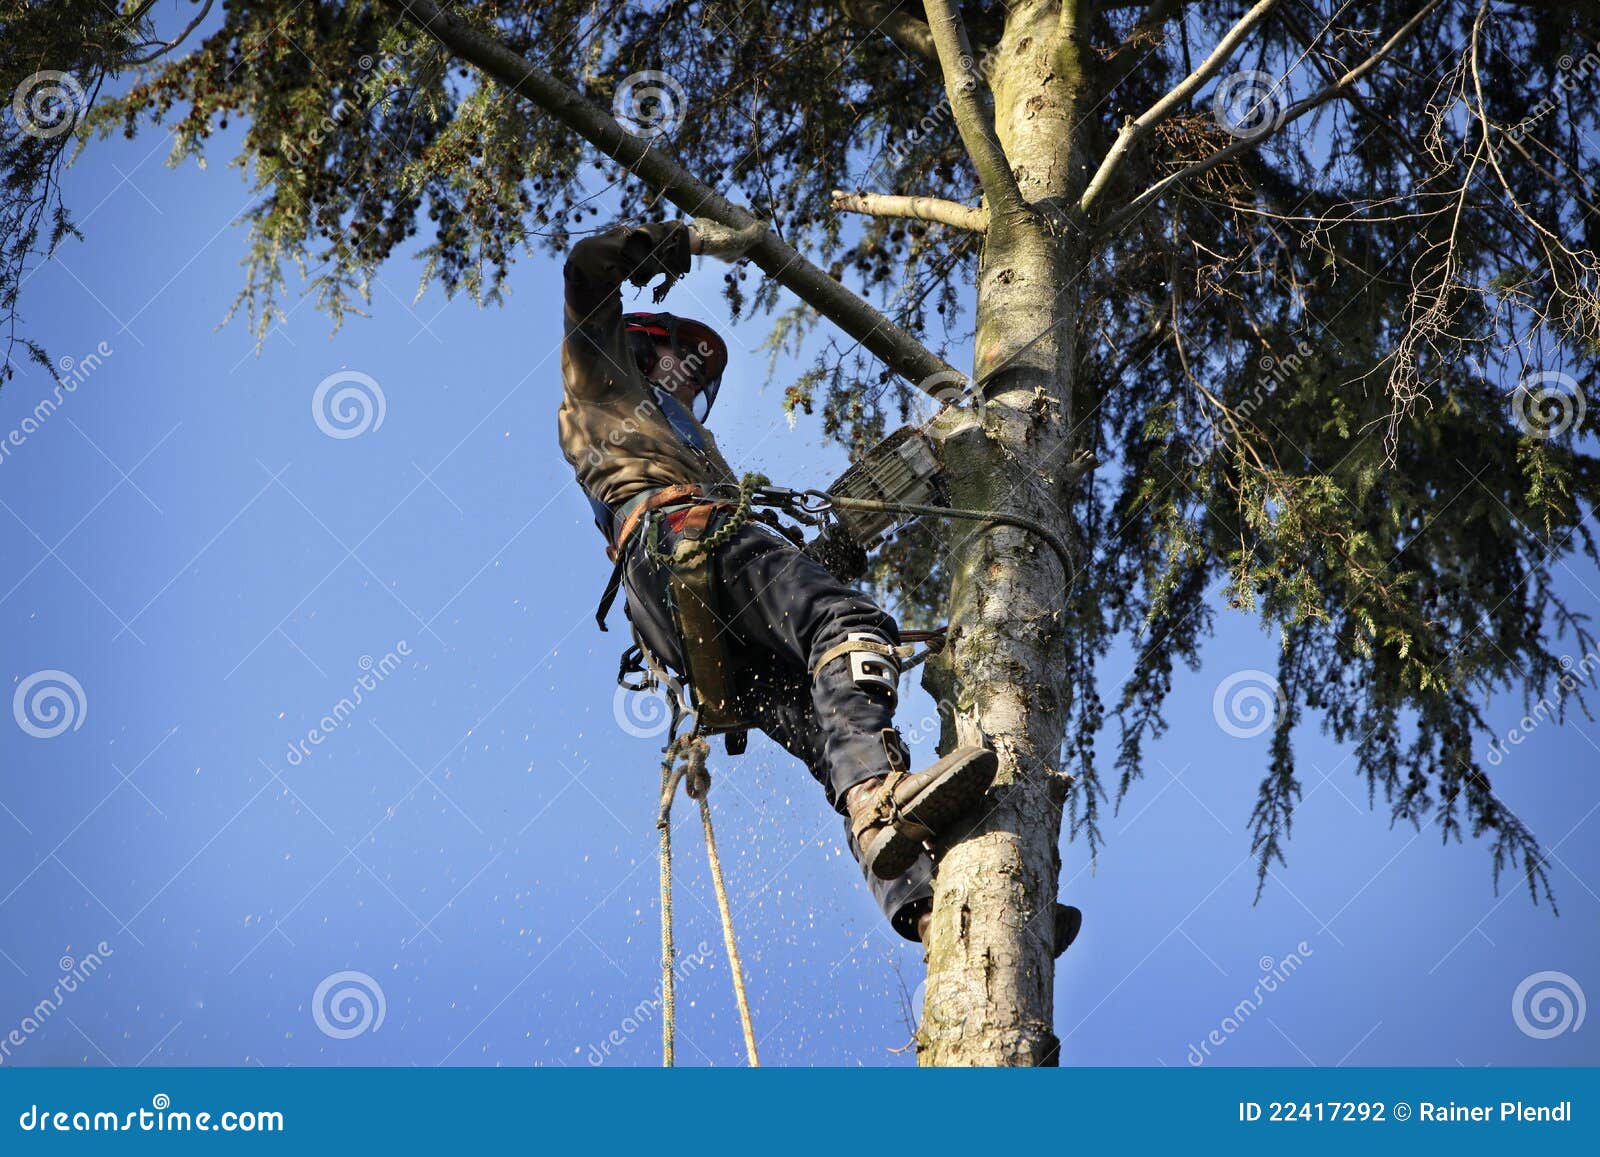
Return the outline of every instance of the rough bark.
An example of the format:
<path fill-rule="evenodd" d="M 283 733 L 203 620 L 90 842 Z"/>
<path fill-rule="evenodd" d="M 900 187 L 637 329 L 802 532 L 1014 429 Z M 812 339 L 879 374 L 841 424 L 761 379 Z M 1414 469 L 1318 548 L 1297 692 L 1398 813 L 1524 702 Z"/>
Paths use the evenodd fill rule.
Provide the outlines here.
<path fill-rule="evenodd" d="M 987 813 L 943 855 L 938 872 L 919 1060 L 927 1065 L 1036 1065 L 1057 1063 L 1059 1047 L 1053 1031 L 1053 909 L 1060 873 L 1058 845 L 1067 778 L 1056 766 L 1069 707 L 1063 660 L 1069 578 L 1053 553 L 1020 531 L 996 528 L 958 536 L 951 545 L 950 648 L 926 683 L 949 711 L 946 739 L 967 742 L 986 736 L 1001 758 Z M 1025 0 L 1013 5 L 989 72 L 997 135 L 1026 207 L 1008 213 L 993 205 L 978 278 L 975 374 L 981 396 L 977 413 L 947 416 L 941 430 L 954 503 L 1005 510 L 1034 518 L 1072 541 L 1064 483 L 1073 457 L 1071 395 L 1076 333 L 1076 270 L 1084 255 L 1080 235 L 1065 210 L 1081 187 L 1084 169 L 1073 147 L 1072 124 L 1079 86 L 1073 1 Z"/>

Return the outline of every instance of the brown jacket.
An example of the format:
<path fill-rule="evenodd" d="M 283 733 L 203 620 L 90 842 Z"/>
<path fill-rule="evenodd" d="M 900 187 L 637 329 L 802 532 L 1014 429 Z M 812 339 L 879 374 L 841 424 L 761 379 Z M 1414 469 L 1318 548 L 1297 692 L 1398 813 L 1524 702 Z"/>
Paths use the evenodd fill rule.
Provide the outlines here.
<path fill-rule="evenodd" d="M 587 494 L 614 511 L 627 499 L 645 490 L 681 483 L 722 483 L 736 480 L 706 427 L 686 414 L 681 416 L 703 448 L 697 450 L 669 425 L 632 358 L 624 330 L 621 286 L 624 281 L 642 287 L 661 274 L 674 279 L 688 272 L 690 260 L 688 228 L 680 222 L 618 227 L 576 243 L 565 264 L 565 319 L 562 361 L 564 396 L 557 418 L 561 450 Z"/>

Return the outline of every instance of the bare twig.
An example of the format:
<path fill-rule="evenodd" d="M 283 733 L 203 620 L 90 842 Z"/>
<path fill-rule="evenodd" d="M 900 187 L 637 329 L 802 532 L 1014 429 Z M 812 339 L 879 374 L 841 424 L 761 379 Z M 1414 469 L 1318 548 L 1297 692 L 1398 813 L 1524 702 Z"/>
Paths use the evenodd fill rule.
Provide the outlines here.
<path fill-rule="evenodd" d="M 1287 108 L 1272 131 L 1249 137 L 1242 137 L 1208 157 L 1167 175 L 1137 196 L 1102 225 L 1100 232 L 1102 236 L 1114 235 L 1153 204 L 1170 188 L 1194 176 L 1201 174 L 1273 137 L 1290 123 L 1342 94 L 1391 54 L 1396 47 L 1414 34 L 1425 18 L 1442 4 L 1442 0 L 1425 0 L 1421 8 L 1367 59 L 1346 72 L 1331 84 Z"/>
<path fill-rule="evenodd" d="M 1127 120 L 1080 198 L 1079 212 L 1086 215 L 1102 195 L 1115 173 L 1135 144 L 1146 136 L 1153 127 L 1187 102 L 1192 95 L 1229 60 L 1238 46 L 1250 32 L 1277 4 L 1279 0 L 1260 0 L 1221 38 L 1211 54 L 1180 83 L 1138 117 Z"/>
<path fill-rule="evenodd" d="M 176 36 L 170 40 L 161 43 L 148 54 L 129 63 L 136 65 L 150 63 L 183 43 L 205 19 L 212 9 L 214 0 L 204 0 L 200 11 L 186 27 Z M 147 4 L 144 10 L 151 6 Z"/>

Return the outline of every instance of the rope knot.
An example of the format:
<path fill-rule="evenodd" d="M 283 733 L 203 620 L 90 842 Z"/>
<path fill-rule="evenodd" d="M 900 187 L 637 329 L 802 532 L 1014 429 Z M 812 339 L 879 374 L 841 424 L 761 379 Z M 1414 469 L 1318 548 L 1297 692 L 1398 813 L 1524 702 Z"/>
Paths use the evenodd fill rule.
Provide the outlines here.
<path fill-rule="evenodd" d="M 706 765 L 711 750 L 705 737 L 690 732 L 675 738 L 667 746 L 662 764 L 663 785 L 659 806 L 657 828 L 665 831 L 670 824 L 670 810 L 679 780 L 684 781 L 686 794 L 697 801 L 706 799 L 711 785 L 711 776 Z"/>

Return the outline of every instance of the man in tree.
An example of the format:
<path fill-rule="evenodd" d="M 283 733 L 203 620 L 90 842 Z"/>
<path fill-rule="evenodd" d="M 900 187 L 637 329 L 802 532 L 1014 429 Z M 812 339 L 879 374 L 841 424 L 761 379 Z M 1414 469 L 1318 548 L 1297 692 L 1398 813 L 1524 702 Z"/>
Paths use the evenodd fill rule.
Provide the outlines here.
<path fill-rule="evenodd" d="M 1571 560 L 1600 561 L 1592 400 L 1600 394 L 1600 191 L 1594 186 L 1600 8 L 1577 0 L 1233 0 L 1051 0 L 615 5 L 602 21 L 580 0 L 230 1 L 158 34 L 159 5 L 0 2 L 0 90 L 31 111 L 65 71 L 93 104 L 73 133 L 71 116 L 0 117 L 0 332 L 48 371 L 52 359 L 13 328 L 28 267 L 75 231 L 59 195 L 59 167 L 86 133 L 164 127 L 184 158 L 240 123 L 240 159 L 260 180 L 242 305 L 262 342 L 283 318 L 284 269 L 314 263 L 316 299 L 339 321 L 420 228 L 429 277 L 449 291 L 497 302 L 521 245 L 565 248 L 568 228 L 593 214 L 593 164 L 630 205 L 645 196 L 735 228 L 770 221 L 746 256 L 767 276 L 750 295 L 730 281 L 729 308 L 769 313 L 793 293 L 775 336 L 789 339 L 826 320 L 839 331 L 784 395 L 848 445 L 871 444 L 896 402 L 961 376 L 927 340 L 958 343 L 973 372 L 969 399 L 936 425 L 951 501 L 1025 516 L 1083 548 L 1074 576 L 1016 531 L 900 537 L 874 577 L 909 610 L 951 623 L 950 645 L 924 670 L 949 741 L 987 744 L 1000 758 L 981 819 L 941 851 L 927 992 L 970 1015 L 918 1049 L 924 1064 L 1050 1064 L 1060 1055 L 1048 914 L 1060 884 L 1062 828 L 1097 855 L 1103 810 L 1139 783 L 1181 668 L 1197 666 L 1221 606 L 1255 612 L 1281 641 L 1263 774 L 1248 826 L 1259 888 L 1278 862 L 1306 790 L 1293 736 L 1316 717 L 1349 751 L 1348 764 L 1394 822 L 1485 840 L 1492 864 L 1548 898 L 1550 857 L 1476 754 L 1493 731 L 1485 697 L 1507 691 L 1581 707 L 1570 657 L 1597 645 L 1560 581 Z M 607 502 L 689 477 L 662 450 Z M 636 381 L 619 313 L 611 348 L 617 381 Z M 104 79 L 133 74 L 127 93 L 94 99 Z M 1135 662 L 1107 666 L 1120 639 L 1135 644 Z M 1116 776 L 1099 764 L 1110 723 Z"/>
<path fill-rule="evenodd" d="M 559 414 L 560 446 L 592 504 L 627 591 L 627 609 L 641 647 L 691 682 L 702 726 L 711 711 L 757 726 L 807 765 L 847 824 L 848 841 L 882 910 L 901 936 L 920 941 L 931 913 L 933 863 L 924 847 L 978 805 L 996 773 L 996 754 L 980 745 L 959 746 L 924 771 L 910 774 L 908 752 L 892 721 L 897 695 L 899 634 L 893 618 L 774 530 L 753 521 L 726 527 L 734 475 L 704 425 L 727 362 L 727 346 L 711 327 L 665 314 L 623 314 L 620 287 L 624 281 L 642 287 L 661 276 L 657 300 L 687 271 L 693 253 L 736 261 L 765 229 L 759 224 L 738 231 L 705 220 L 615 228 L 575 244 L 565 265 L 564 397 Z M 732 536 L 709 551 L 697 544 L 721 526 Z"/>

